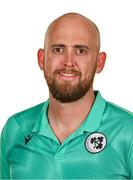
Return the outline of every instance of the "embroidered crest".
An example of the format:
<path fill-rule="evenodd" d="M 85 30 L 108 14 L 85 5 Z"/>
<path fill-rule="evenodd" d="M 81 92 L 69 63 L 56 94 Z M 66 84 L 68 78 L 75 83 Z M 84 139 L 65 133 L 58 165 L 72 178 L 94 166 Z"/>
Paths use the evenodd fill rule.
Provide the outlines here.
<path fill-rule="evenodd" d="M 87 138 L 85 142 L 85 146 L 88 151 L 92 153 L 96 153 L 100 152 L 105 148 L 107 141 L 105 135 L 101 134 L 103 133 L 96 132 L 91 134 L 87 137 Z"/>

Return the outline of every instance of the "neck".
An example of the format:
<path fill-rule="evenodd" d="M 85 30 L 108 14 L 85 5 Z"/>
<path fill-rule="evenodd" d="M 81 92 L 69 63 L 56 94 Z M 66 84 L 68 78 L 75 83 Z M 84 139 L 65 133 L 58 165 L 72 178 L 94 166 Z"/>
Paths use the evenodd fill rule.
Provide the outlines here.
<path fill-rule="evenodd" d="M 70 134 L 80 126 L 85 119 L 91 108 L 95 98 L 94 91 L 92 90 L 90 90 L 84 97 L 76 101 L 69 103 L 62 103 L 58 101 L 55 99 L 50 95 L 50 102 L 48 111 L 48 115 L 49 123 L 53 130 L 57 136 L 58 132 L 66 132 L 68 133 L 64 135 L 66 136 Z M 58 139 L 62 139 L 59 137 L 58 138 Z"/>

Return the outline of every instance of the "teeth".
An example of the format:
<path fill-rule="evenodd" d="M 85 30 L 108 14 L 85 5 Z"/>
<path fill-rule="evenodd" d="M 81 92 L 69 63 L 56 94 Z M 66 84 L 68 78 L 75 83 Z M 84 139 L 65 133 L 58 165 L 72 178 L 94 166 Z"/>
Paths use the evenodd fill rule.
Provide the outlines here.
<path fill-rule="evenodd" d="M 70 74 L 62 73 L 62 75 L 68 77 L 72 77 L 76 75 L 74 74 Z"/>

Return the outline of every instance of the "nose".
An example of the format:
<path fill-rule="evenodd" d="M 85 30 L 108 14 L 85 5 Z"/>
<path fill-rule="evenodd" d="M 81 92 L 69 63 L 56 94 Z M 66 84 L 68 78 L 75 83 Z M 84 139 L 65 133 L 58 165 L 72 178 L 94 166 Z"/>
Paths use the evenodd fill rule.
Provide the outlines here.
<path fill-rule="evenodd" d="M 68 53 L 67 51 L 64 61 L 64 66 L 71 67 L 73 67 L 75 64 L 74 56 L 73 52 L 69 51 Z"/>

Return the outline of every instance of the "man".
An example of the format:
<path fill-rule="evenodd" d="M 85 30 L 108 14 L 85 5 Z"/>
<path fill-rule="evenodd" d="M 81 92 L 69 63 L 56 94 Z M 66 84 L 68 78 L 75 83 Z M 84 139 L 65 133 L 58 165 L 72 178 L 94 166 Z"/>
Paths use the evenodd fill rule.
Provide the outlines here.
<path fill-rule="evenodd" d="M 105 52 L 100 52 L 100 35 L 97 27 L 92 21 L 81 15 L 76 13 L 68 13 L 53 21 L 48 28 L 45 38 L 44 49 L 39 49 L 38 54 L 38 62 L 40 67 L 43 72 L 49 88 L 49 97 L 48 101 L 24 111 L 16 114 L 10 117 L 3 129 L 1 139 L 1 179 L 16 179 L 129 179 L 133 178 L 133 114 L 130 113 L 115 105 L 104 100 L 98 91 L 93 91 L 93 84 L 95 73 L 100 73 L 104 67 L 106 56 Z"/>

